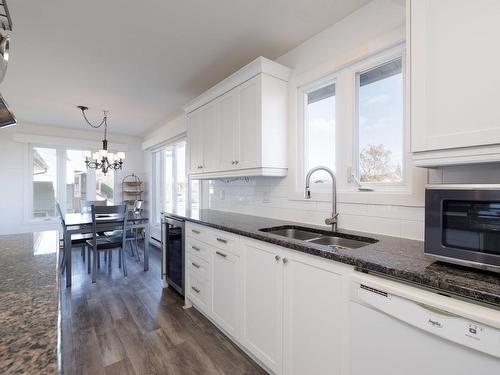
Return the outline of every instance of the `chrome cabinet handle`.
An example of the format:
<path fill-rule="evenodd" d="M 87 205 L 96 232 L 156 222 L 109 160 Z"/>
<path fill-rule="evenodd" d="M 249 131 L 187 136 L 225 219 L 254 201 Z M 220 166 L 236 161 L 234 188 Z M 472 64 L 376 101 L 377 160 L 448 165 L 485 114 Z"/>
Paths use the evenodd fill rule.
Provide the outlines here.
<path fill-rule="evenodd" d="M 222 253 L 218 251 L 216 251 L 216 254 L 223 257 L 224 258 L 228 257 L 227 256 L 227 254 Z"/>
<path fill-rule="evenodd" d="M 201 266 L 195 263 L 193 261 L 192 264 L 195 268 L 199 269 L 200 267 Z"/>
<path fill-rule="evenodd" d="M 196 292 L 196 293 L 200 293 L 200 290 L 196 288 L 193 286 L 190 288 Z"/>
<path fill-rule="evenodd" d="M 284 264 L 288 263 L 288 259 L 287 258 L 283 258 L 283 262 Z"/>
<path fill-rule="evenodd" d="M 230 162 L 232 163 L 230 164 L 233 164 L 234 166 L 235 162 L 234 160 Z"/>
<path fill-rule="evenodd" d="M 200 251 L 200 249 L 198 247 L 194 246 L 192 246 L 192 249 L 196 251 Z"/>
<path fill-rule="evenodd" d="M 235 160 L 234 164 L 239 164 L 239 161 L 237 160 Z"/>
<path fill-rule="evenodd" d="M 204 167 L 200 165 L 196 168 L 201 169 Z"/>
<path fill-rule="evenodd" d="M 192 228 L 192 232 L 196 234 L 200 234 L 200 231 L 193 229 Z"/>
<path fill-rule="evenodd" d="M 227 240 L 221 238 L 217 238 L 217 242 L 218 241 L 222 243 L 227 244 Z"/>
<path fill-rule="evenodd" d="M 275 260 L 279 262 L 281 258 L 279 255 L 276 255 L 275 258 Z"/>

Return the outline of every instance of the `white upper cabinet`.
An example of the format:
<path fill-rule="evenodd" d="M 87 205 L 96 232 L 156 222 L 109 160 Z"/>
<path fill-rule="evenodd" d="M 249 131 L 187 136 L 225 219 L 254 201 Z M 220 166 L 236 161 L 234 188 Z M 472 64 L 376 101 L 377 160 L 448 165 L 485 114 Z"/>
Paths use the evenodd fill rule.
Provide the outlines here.
<path fill-rule="evenodd" d="M 500 48 L 498 48 L 498 38 L 500 34 L 500 0 L 409 0 L 409 29 L 411 92 L 411 120 L 412 148 L 416 165 L 421 166 L 432 166 L 500 161 L 500 110 L 498 88 L 500 84 L 500 76 L 497 72 L 500 62 Z"/>
<path fill-rule="evenodd" d="M 187 127 L 190 159 L 188 174 L 194 178 L 208 178 L 250 176 L 285 176 L 287 171 L 286 156 L 287 131 L 287 81 L 290 74 L 290 69 L 261 57 L 251 63 L 221 82 L 186 106 L 184 110 L 188 113 L 188 123 Z"/>

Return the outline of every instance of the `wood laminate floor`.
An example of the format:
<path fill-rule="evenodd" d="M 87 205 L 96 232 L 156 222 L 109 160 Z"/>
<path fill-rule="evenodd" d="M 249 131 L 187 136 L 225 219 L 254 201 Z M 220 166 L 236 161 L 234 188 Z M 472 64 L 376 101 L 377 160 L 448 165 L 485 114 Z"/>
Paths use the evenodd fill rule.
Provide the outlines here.
<path fill-rule="evenodd" d="M 129 276 L 125 279 L 117 264 L 117 252 L 115 252 L 111 272 L 103 265 L 99 271 L 96 284 L 92 284 L 78 250 L 73 249 L 73 287 L 61 289 L 61 309 L 62 321 L 61 350 L 62 372 L 66 374 L 120 374 L 266 374 L 252 360 L 230 342 L 222 333 L 194 308 L 183 310 L 183 298 L 171 290 L 161 288 L 160 271 L 160 251 L 151 246 L 150 271 L 143 272 L 143 264 L 127 255 Z"/>

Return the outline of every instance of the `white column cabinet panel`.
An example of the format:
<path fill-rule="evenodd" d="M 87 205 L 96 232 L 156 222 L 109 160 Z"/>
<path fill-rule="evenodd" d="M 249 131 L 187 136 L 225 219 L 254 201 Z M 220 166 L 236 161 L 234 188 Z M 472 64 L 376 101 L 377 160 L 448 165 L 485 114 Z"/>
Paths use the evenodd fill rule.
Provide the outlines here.
<path fill-rule="evenodd" d="M 241 341 L 244 347 L 266 366 L 278 375 L 282 372 L 282 311 L 283 305 L 282 300 L 283 286 L 281 256 L 280 247 L 270 246 L 251 241 L 253 242 L 245 242 L 244 249 L 243 276 L 243 313 L 242 336 Z"/>
<path fill-rule="evenodd" d="M 218 103 L 211 103 L 202 109 L 201 123 L 203 138 L 203 162 L 204 160 L 202 171 L 209 171 L 218 170 L 219 166 L 219 159 L 218 154 L 221 141 L 219 123 L 219 107 Z"/>
<path fill-rule="evenodd" d="M 235 152 L 236 160 L 238 168 L 258 168 L 262 163 L 261 146 L 262 148 L 261 133 L 262 129 L 260 125 L 262 113 L 259 109 L 261 105 L 261 96 L 259 95 L 261 84 L 260 77 L 256 77 L 239 86 L 239 108 L 240 120 L 236 129 Z"/>
<path fill-rule="evenodd" d="M 188 114 L 187 120 L 187 124 L 189 129 L 187 142 L 189 151 L 189 170 L 191 173 L 200 172 L 203 167 L 204 162 L 203 157 L 204 150 L 202 114 L 201 110 Z"/>
<path fill-rule="evenodd" d="M 220 98 L 219 103 L 219 111 L 220 115 L 219 120 L 220 136 L 219 159 L 219 170 L 229 170 L 235 168 L 237 142 L 238 138 L 239 119 L 240 115 L 239 110 L 239 91 L 237 87 Z"/>
<path fill-rule="evenodd" d="M 229 334 L 235 339 L 239 339 L 240 333 L 241 301 L 240 264 L 239 257 L 228 252 L 214 248 L 212 254 L 212 265 L 213 269 L 212 274 L 212 318 Z"/>
<path fill-rule="evenodd" d="M 497 102 L 500 77 L 496 72 L 500 64 L 500 49 L 496 48 L 500 31 L 500 24 L 497 19 L 500 14 L 500 0 L 409 0 L 410 80 L 412 151 L 417 166 L 432 166 L 500 161 L 500 107 Z"/>

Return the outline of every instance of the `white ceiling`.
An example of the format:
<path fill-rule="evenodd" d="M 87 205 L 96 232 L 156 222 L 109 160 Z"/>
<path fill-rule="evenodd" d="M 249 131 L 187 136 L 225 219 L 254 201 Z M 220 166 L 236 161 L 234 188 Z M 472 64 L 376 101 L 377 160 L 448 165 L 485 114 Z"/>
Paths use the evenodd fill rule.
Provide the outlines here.
<path fill-rule="evenodd" d="M 14 24 L 9 65 L 5 81 L 0 85 L 0 90 L 20 121 L 74 128 L 87 128 L 75 106 L 80 104 L 90 106 L 89 117 L 97 120 L 104 108 L 110 111 L 109 132 L 140 135 L 150 128 L 177 115 L 181 106 L 219 81 L 260 55 L 274 59 L 369 2 L 369 0 L 107 0 L 15 0 L 8 2 Z"/>

